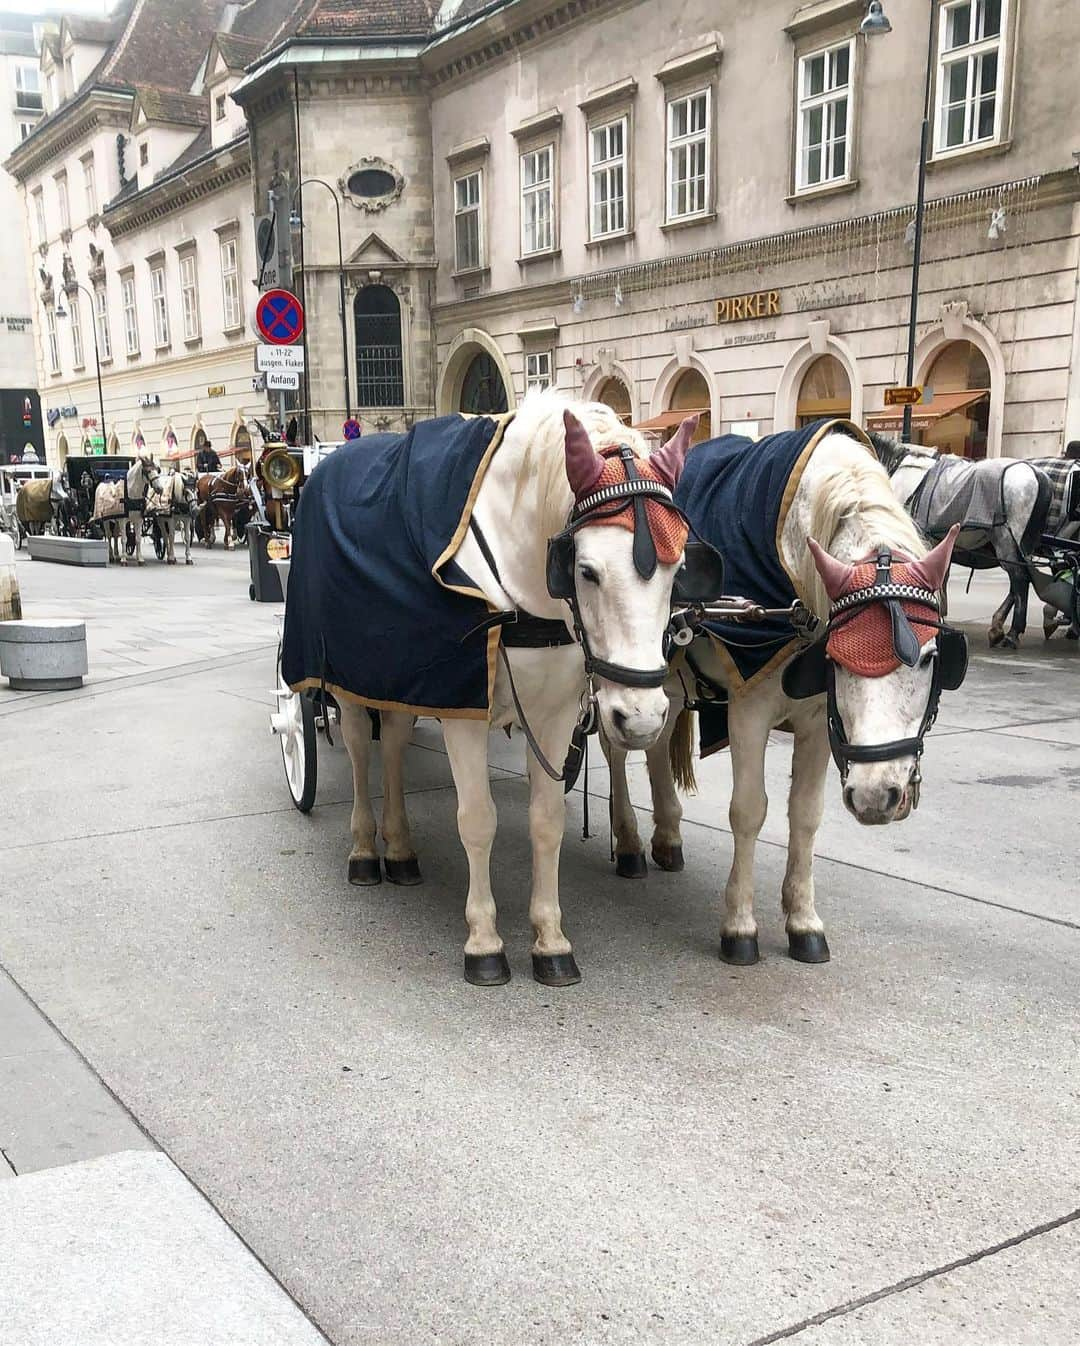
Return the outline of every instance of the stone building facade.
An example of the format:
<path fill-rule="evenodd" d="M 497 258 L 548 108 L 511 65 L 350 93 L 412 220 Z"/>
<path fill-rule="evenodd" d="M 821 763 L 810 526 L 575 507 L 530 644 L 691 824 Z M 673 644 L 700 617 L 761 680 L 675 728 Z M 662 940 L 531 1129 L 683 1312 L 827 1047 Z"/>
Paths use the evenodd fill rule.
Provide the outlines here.
<path fill-rule="evenodd" d="M 1080 433 L 1080 309 L 1077 304 L 1080 184 L 1066 53 L 1080 49 L 1080 8 L 1066 0 L 885 0 L 892 33 L 862 36 L 863 0 L 660 5 L 651 0 L 405 0 L 304 0 L 235 91 L 250 124 L 257 200 L 274 172 L 320 177 L 341 201 L 351 399 L 367 424 L 405 425 L 415 415 L 513 406 L 529 388 L 554 382 L 576 394 L 610 401 L 629 420 L 665 433 L 680 411 L 703 411 L 702 431 L 766 433 L 830 411 L 889 430 L 883 390 L 903 380 L 911 270 L 910 236 L 927 38 L 933 38 L 931 138 L 914 378 L 934 392 L 915 417 L 918 438 L 976 456 L 1052 454 Z M 336 241 L 331 196 L 323 187 L 304 189 L 310 392 L 316 430 L 332 436 L 344 407 Z"/>

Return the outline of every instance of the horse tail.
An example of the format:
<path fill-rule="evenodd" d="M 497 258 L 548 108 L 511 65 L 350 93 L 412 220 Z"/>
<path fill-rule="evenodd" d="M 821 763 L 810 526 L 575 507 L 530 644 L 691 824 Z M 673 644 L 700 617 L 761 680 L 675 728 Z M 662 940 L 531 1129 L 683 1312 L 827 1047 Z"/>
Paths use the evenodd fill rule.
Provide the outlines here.
<path fill-rule="evenodd" d="M 679 714 L 669 742 L 669 760 L 675 784 L 686 793 L 696 793 L 697 785 L 693 762 L 693 711 L 685 706 Z"/>

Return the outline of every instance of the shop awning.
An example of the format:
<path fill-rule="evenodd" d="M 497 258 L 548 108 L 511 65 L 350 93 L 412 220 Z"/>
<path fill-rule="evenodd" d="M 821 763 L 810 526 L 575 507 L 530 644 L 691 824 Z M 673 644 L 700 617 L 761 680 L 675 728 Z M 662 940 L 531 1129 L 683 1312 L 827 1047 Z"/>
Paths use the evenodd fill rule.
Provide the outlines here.
<path fill-rule="evenodd" d="M 989 397 L 989 390 L 969 390 L 965 391 L 935 393 L 931 403 L 912 406 L 912 428 L 921 430 L 930 428 L 949 415 L 965 410 Z M 866 415 L 866 424 L 869 429 L 878 432 L 900 430 L 903 425 L 903 407 L 891 407 Z"/>
<path fill-rule="evenodd" d="M 685 418 L 695 415 L 702 416 L 710 414 L 708 408 L 690 409 L 669 410 L 647 420 L 636 424 L 632 428 L 643 431 L 671 429 L 677 427 Z"/>

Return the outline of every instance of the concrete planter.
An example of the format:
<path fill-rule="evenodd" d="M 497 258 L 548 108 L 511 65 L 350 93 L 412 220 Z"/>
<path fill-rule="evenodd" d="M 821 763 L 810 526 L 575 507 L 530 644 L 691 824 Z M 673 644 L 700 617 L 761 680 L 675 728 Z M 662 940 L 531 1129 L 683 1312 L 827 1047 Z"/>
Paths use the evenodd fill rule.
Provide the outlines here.
<path fill-rule="evenodd" d="M 37 560 L 78 566 L 103 567 L 108 566 L 108 544 L 104 539 L 76 538 L 43 535 L 28 537 L 27 542 L 30 558 Z"/>
<path fill-rule="evenodd" d="M 85 623 L 76 621 L 50 620 L 0 622 L 0 673 L 8 678 L 10 686 L 15 690 L 63 690 L 80 687 L 88 668 Z"/>

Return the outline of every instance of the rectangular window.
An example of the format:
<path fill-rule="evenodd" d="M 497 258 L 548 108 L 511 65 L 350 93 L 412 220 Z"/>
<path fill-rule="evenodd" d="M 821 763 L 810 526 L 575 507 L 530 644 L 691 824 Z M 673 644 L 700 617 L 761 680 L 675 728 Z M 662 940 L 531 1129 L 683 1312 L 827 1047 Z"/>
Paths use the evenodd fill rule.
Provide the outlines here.
<path fill-rule="evenodd" d="M 96 185 L 96 176 L 94 160 L 90 157 L 83 161 L 85 199 L 87 218 L 98 215 L 98 205 Z"/>
<path fill-rule="evenodd" d="M 149 148 L 148 141 L 144 140 L 139 144 L 139 165 L 142 167 L 148 166 L 149 160 Z"/>
<path fill-rule="evenodd" d="M 57 106 L 56 89 L 56 78 L 55 73 L 51 72 L 47 75 L 48 110 L 51 111 L 55 110 Z"/>
<path fill-rule="evenodd" d="M 667 137 L 667 174 L 668 178 L 667 219 L 673 221 L 706 213 L 708 208 L 710 183 L 709 163 L 711 154 L 710 113 L 710 91 L 706 89 L 668 102 Z"/>
<path fill-rule="evenodd" d="M 72 343 L 73 365 L 76 370 L 84 366 L 83 337 L 81 322 L 81 312 L 78 296 L 69 297 L 70 312 L 69 317 Z"/>
<path fill-rule="evenodd" d="M 45 310 L 49 364 L 50 372 L 57 375 L 60 371 L 60 357 L 55 308 L 50 304 Z"/>
<path fill-rule="evenodd" d="M 94 292 L 94 319 L 100 360 L 111 360 L 112 356 L 111 341 L 111 335 L 108 318 L 106 287 L 103 283 L 96 286 Z"/>
<path fill-rule="evenodd" d="M 20 121 L 17 124 L 18 132 L 16 146 L 26 139 L 31 133 L 34 128 L 34 122 Z"/>
<path fill-rule="evenodd" d="M 38 67 L 19 64 L 15 68 L 16 110 L 39 111 L 43 108 Z"/>
<path fill-rule="evenodd" d="M 126 354 L 130 356 L 138 355 L 140 347 L 135 281 L 133 275 L 129 274 L 121 279 L 122 303 Z"/>
<path fill-rule="evenodd" d="M 526 393 L 547 390 L 552 386 L 552 353 L 548 351 L 526 354 L 526 372 L 525 387 Z"/>
<path fill-rule="evenodd" d="M 55 181 L 57 192 L 61 230 L 70 231 L 70 212 L 67 179 L 66 173 L 55 176 Z"/>
<path fill-rule="evenodd" d="M 798 72 L 798 101 L 797 188 L 802 189 L 846 180 L 849 175 L 852 111 L 850 95 L 855 42 L 851 40 L 840 45 L 800 58 Z"/>
<path fill-rule="evenodd" d="M 522 254 L 528 255 L 551 250 L 554 245 L 554 212 L 553 179 L 554 145 L 549 145 L 521 155 L 522 231 Z"/>
<path fill-rule="evenodd" d="M 220 121 L 224 120 L 226 116 L 226 94 L 221 94 L 216 96 L 215 103 L 215 120 Z"/>
<path fill-rule="evenodd" d="M 38 244 L 46 243 L 46 221 L 43 194 L 43 189 L 39 187 L 32 193 L 34 204 L 37 238 Z"/>
<path fill-rule="evenodd" d="M 197 282 L 196 257 L 194 252 L 189 252 L 180 258 L 180 274 L 184 337 L 185 341 L 196 340 L 200 334 L 200 323 Z"/>
<path fill-rule="evenodd" d="M 238 328 L 242 321 L 238 270 L 238 240 L 234 237 L 221 240 L 220 253 L 223 296 L 224 324 L 226 331 Z"/>
<path fill-rule="evenodd" d="M 482 249 L 481 212 L 482 202 L 481 173 L 478 171 L 454 180 L 455 240 L 455 270 L 460 271 L 472 270 L 481 267 Z"/>
<path fill-rule="evenodd" d="M 945 151 L 994 140 L 999 137 L 1004 61 L 1002 41 L 1005 0 L 962 0 L 942 5 L 940 22 L 938 89 L 937 150 Z"/>
<path fill-rule="evenodd" d="M 626 205 L 628 120 L 625 116 L 612 122 L 589 129 L 590 236 L 594 239 L 625 232 L 627 225 Z"/>
<path fill-rule="evenodd" d="M 154 344 L 157 349 L 169 346 L 169 328 L 165 270 L 164 265 L 155 265 L 150 268 Z"/>

